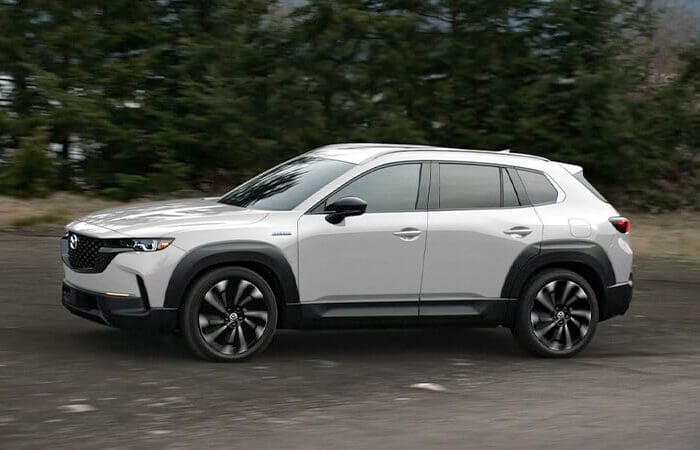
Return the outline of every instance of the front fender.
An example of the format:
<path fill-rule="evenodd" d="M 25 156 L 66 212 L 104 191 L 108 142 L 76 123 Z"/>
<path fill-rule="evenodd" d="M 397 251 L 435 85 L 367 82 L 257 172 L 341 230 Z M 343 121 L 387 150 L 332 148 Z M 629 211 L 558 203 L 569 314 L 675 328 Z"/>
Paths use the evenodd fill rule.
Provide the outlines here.
<path fill-rule="evenodd" d="M 257 241 L 230 241 L 203 245 L 188 252 L 180 261 L 173 272 L 166 291 L 164 306 L 170 308 L 179 308 L 183 301 L 187 288 L 196 277 L 208 270 L 219 266 L 252 263 L 264 266 L 275 274 L 280 283 L 283 296 L 282 300 L 283 304 L 287 305 L 299 302 L 298 288 L 292 268 L 280 249 L 268 243 Z"/>

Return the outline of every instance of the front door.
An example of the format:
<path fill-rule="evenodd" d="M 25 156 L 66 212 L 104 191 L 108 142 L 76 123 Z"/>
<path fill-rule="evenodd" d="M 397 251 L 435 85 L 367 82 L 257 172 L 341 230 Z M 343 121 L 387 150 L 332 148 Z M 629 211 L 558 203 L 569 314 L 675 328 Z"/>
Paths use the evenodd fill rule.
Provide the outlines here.
<path fill-rule="evenodd" d="M 299 286 L 302 305 L 313 305 L 315 313 L 323 318 L 349 318 L 390 317 L 415 319 L 418 315 L 418 307 L 427 229 L 427 212 L 424 206 L 428 180 L 427 165 L 416 162 L 379 167 L 359 176 L 334 193 L 321 205 L 300 218 L 298 225 L 299 247 Z M 345 197 L 359 197 L 367 203 L 367 211 L 359 216 L 347 217 L 337 225 L 326 222 L 325 205 Z"/>

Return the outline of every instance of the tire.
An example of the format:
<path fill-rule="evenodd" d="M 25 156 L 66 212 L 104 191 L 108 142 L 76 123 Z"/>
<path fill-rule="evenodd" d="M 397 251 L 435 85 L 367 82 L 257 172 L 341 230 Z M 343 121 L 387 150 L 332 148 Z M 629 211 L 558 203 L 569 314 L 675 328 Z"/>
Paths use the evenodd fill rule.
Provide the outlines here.
<path fill-rule="evenodd" d="M 539 357 L 554 358 L 565 358 L 573 356 L 585 348 L 594 336 L 598 321 L 599 313 L 598 304 L 595 292 L 587 281 L 575 272 L 563 269 L 550 269 L 537 274 L 527 283 L 517 304 L 512 332 L 520 345 L 528 352 Z"/>
<path fill-rule="evenodd" d="M 267 282 L 258 274 L 248 269 L 240 267 L 226 267 L 211 271 L 198 279 L 190 289 L 184 303 L 182 313 L 182 332 L 188 347 L 197 357 L 216 362 L 236 362 L 245 360 L 264 351 L 271 341 L 276 330 L 278 311 L 274 293 Z"/>

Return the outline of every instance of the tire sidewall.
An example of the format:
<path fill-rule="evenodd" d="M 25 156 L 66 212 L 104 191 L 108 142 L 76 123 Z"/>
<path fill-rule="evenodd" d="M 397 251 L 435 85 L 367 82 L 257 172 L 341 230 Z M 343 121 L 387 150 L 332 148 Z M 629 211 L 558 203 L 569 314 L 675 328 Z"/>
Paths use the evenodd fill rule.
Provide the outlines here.
<path fill-rule="evenodd" d="M 571 357 L 586 348 L 596 332 L 599 316 L 598 300 L 594 290 L 584 278 L 576 273 L 565 269 L 552 269 L 543 271 L 528 282 L 518 303 L 513 331 L 520 344 L 529 352 L 541 357 L 560 358 Z M 591 321 L 587 334 L 582 341 L 570 350 L 554 350 L 545 345 L 535 334 L 531 322 L 530 315 L 536 296 L 542 288 L 552 281 L 569 280 L 575 282 L 583 289 L 590 300 L 591 306 Z"/>
<path fill-rule="evenodd" d="M 269 345 L 275 333 L 278 315 L 276 298 L 270 286 L 262 277 L 252 270 L 241 267 L 225 267 L 208 272 L 195 281 L 189 290 L 182 311 L 183 334 L 189 347 L 197 356 L 211 361 L 222 362 L 244 361 L 261 352 Z M 237 278 L 244 279 L 252 283 L 261 291 L 268 310 L 268 321 L 264 333 L 257 342 L 244 353 L 231 355 L 220 352 L 208 345 L 202 336 L 199 324 L 199 309 L 205 295 L 217 282 L 231 278 Z"/>

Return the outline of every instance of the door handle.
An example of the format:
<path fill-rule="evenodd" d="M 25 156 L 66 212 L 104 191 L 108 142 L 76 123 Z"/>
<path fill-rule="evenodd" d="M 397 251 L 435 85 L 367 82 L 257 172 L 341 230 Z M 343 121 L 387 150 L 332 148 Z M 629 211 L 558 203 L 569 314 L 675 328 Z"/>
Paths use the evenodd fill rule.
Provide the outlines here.
<path fill-rule="evenodd" d="M 523 237 L 527 236 L 533 232 L 530 228 L 522 226 L 517 226 L 503 232 L 507 235 L 512 235 L 516 236 Z"/>
<path fill-rule="evenodd" d="M 395 232 L 393 232 L 393 235 L 398 237 L 403 240 L 409 241 L 415 239 L 422 233 L 421 230 L 414 228 L 405 228 Z"/>

